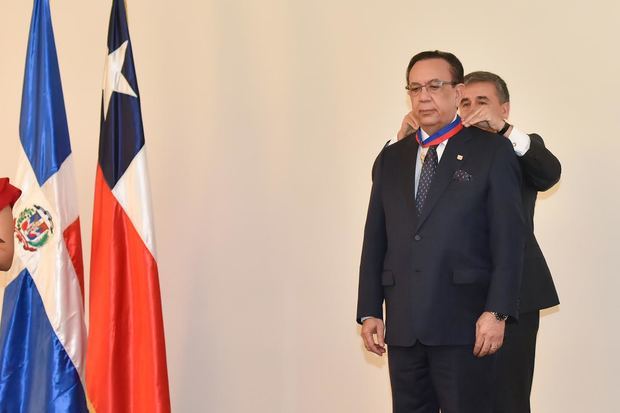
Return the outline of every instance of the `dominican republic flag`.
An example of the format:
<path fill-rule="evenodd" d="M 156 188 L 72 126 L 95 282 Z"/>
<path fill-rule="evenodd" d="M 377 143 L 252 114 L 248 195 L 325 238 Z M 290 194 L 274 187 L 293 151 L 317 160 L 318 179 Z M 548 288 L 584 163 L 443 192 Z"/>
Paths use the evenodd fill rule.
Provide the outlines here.
<path fill-rule="evenodd" d="M 0 412 L 87 412 L 83 375 L 86 338 L 84 319 L 82 249 L 70 141 L 48 0 L 35 0 L 30 29 L 24 80 L 19 131 L 21 146 L 16 182 L 24 193 L 14 206 L 16 244 L 13 264 L 10 272 L 0 274 L 0 296 L 2 312 L 0 326 Z"/>
<path fill-rule="evenodd" d="M 170 412 L 170 405 L 163 324 L 145 145 L 139 93 L 128 28 L 124 0 L 114 0 L 109 24 L 108 49 L 104 73 L 98 167 L 96 175 L 90 281 L 90 309 L 87 363 L 87 385 L 89 398 L 96 413 L 141 412 L 149 413 Z"/>

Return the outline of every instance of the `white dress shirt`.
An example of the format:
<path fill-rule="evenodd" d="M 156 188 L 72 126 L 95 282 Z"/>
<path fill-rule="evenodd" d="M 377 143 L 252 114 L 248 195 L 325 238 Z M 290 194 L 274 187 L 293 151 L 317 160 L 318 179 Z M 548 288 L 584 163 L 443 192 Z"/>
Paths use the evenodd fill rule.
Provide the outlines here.
<path fill-rule="evenodd" d="M 515 154 L 520 157 L 524 155 L 528 151 L 530 147 L 531 141 L 530 136 L 513 126 L 508 138 L 512 143 Z"/>

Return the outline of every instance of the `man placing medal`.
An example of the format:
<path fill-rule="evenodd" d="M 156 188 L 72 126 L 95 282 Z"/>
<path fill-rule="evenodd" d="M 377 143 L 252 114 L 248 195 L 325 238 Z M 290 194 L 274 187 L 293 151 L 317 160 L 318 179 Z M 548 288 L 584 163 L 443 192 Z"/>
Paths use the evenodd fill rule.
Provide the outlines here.
<path fill-rule="evenodd" d="M 496 390 L 493 413 L 530 413 L 530 397 L 534 373 L 536 341 L 540 318 L 539 310 L 559 305 L 559 300 L 550 271 L 533 231 L 533 220 L 537 194 L 551 188 L 560 180 L 561 166 L 559 161 L 545 145 L 543 139 L 537 134 L 526 134 L 507 122 L 510 111 L 510 95 L 505 81 L 497 75 L 489 72 L 477 71 L 465 76 L 463 94 L 459 107 L 465 127 L 473 126 L 495 133 L 508 139 L 512 145 L 523 176 L 521 187 L 523 209 L 526 223 L 526 244 L 520 293 L 519 323 L 510 320 L 506 325 L 505 336 L 501 350 L 497 354 Z M 405 116 L 397 136 L 398 140 L 418 131 L 419 127 L 412 111 Z"/>

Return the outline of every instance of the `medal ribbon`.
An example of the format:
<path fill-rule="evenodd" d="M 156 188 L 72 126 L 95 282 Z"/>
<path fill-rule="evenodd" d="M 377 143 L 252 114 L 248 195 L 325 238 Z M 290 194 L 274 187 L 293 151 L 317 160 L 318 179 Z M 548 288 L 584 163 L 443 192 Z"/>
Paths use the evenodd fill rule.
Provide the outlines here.
<path fill-rule="evenodd" d="M 421 128 L 417 130 L 416 137 L 417 141 L 422 147 L 426 147 L 438 145 L 443 142 L 449 139 L 455 135 L 464 128 L 460 117 L 457 115 L 455 120 L 438 131 L 431 135 L 426 139 L 422 141 L 421 132 Z"/>

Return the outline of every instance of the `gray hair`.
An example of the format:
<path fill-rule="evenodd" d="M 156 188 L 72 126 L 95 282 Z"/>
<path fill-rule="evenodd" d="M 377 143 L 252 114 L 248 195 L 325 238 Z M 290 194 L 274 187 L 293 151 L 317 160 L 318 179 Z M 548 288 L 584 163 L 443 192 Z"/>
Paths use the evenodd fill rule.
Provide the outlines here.
<path fill-rule="evenodd" d="M 465 85 L 473 83 L 486 82 L 493 83 L 496 89 L 497 94 L 501 104 L 511 101 L 510 100 L 509 92 L 506 83 L 502 78 L 495 74 L 490 72 L 482 71 L 476 71 L 468 74 L 464 77 L 464 81 Z"/>

